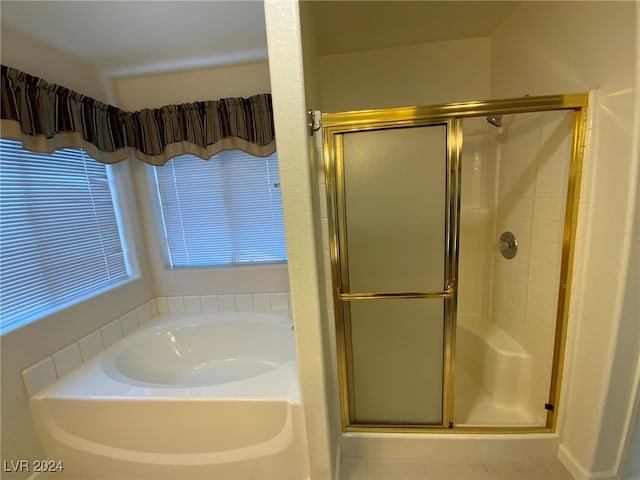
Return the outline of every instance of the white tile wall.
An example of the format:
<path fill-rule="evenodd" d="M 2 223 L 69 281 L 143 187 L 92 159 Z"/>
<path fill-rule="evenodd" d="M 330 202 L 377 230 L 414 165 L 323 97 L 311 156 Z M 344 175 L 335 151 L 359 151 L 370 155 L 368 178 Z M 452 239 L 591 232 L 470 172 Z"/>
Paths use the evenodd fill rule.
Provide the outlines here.
<path fill-rule="evenodd" d="M 212 313 L 219 311 L 218 298 L 216 295 L 209 295 L 200 297 L 201 305 L 203 312 Z"/>
<path fill-rule="evenodd" d="M 151 302 L 147 302 L 136 309 L 136 313 L 138 321 L 139 326 L 143 325 L 150 320 L 155 316 L 153 312 L 153 308 Z M 156 308 L 157 311 L 157 305 Z M 155 306 L 155 302 L 154 303 Z"/>
<path fill-rule="evenodd" d="M 270 294 L 266 293 L 258 293 L 252 295 L 253 299 L 253 307 L 255 311 L 260 312 L 267 312 L 271 311 L 271 305 Z"/>
<path fill-rule="evenodd" d="M 169 313 L 169 308 L 168 301 L 167 297 L 156 297 L 157 308 L 158 310 L 158 314 L 165 314 Z"/>
<path fill-rule="evenodd" d="M 527 396 L 530 409 L 544 416 L 543 404 L 547 401 L 553 340 L 555 331 L 565 203 L 571 147 L 571 115 L 564 112 L 521 115 L 505 120 L 505 128 L 501 138 L 502 146 L 498 174 L 498 194 L 495 238 L 507 230 L 514 232 L 518 241 L 518 254 L 514 260 L 505 260 L 495 252 L 491 316 L 496 323 L 524 347 L 532 355 L 532 367 Z"/>
<path fill-rule="evenodd" d="M 253 311 L 253 305 L 252 294 L 236 294 L 235 297 L 236 311 L 247 311 L 245 312 Z"/>
<path fill-rule="evenodd" d="M 122 331 L 119 320 L 116 319 L 100 329 L 104 346 L 107 348 L 122 338 Z"/>
<path fill-rule="evenodd" d="M 121 317 L 120 318 L 120 323 L 121 329 L 123 336 L 126 336 L 138 329 L 139 325 L 138 322 L 138 318 L 135 310 L 129 312 Z"/>
<path fill-rule="evenodd" d="M 169 313 L 184 313 L 185 311 L 184 297 L 179 296 L 177 297 L 167 297 L 167 304 Z"/>
<path fill-rule="evenodd" d="M 234 295 L 219 295 L 218 300 L 219 312 L 232 312 L 236 311 L 236 306 L 235 299 Z"/>
<path fill-rule="evenodd" d="M 22 373 L 23 379 L 27 393 L 31 397 L 57 380 L 57 375 L 53 359 L 53 358 L 49 356 L 24 370 Z"/>
<path fill-rule="evenodd" d="M 62 377 L 77 367 L 81 365 L 82 361 L 80 349 L 78 343 L 75 342 L 70 345 L 53 354 L 52 356 L 57 374 L 58 378 Z"/>
<path fill-rule="evenodd" d="M 202 310 L 201 300 L 199 296 L 184 296 L 184 303 L 185 311 L 189 313 L 200 313 L 204 310 Z"/>
<path fill-rule="evenodd" d="M 270 296 L 272 310 L 277 311 L 289 311 L 289 295 L 286 293 L 271 293 Z"/>
<path fill-rule="evenodd" d="M 100 352 L 104 349 L 104 345 L 102 341 L 102 337 L 100 331 L 97 330 L 82 338 L 78 341 L 83 362 L 87 361 L 94 356 Z"/>
<path fill-rule="evenodd" d="M 28 395 L 32 396 L 124 337 L 131 334 L 158 315 L 172 313 L 205 313 L 244 311 L 270 312 L 289 315 L 290 309 L 290 295 L 284 291 L 274 293 L 262 293 L 226 295 L 186 296 L 157 297 L 118 318 L 31 366 L 22 372 L 24 384 Z"/>

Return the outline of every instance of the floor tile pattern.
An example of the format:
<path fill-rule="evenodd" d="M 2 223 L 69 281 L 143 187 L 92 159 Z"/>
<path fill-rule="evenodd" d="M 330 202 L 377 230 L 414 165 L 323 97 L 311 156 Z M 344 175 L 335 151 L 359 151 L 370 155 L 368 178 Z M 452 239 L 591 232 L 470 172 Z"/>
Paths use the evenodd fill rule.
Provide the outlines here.
<path fill-rule="evenodd" d="M 431 459 L 414 459 L 394 460 L 358 457 L 343 457 L 341 463 L 340 480 L 377 480 L 387 479 L 412 480 L 573 480 L 572 476 L 555 457 L 542 457 L 515 459 L 465 458 Z"/>

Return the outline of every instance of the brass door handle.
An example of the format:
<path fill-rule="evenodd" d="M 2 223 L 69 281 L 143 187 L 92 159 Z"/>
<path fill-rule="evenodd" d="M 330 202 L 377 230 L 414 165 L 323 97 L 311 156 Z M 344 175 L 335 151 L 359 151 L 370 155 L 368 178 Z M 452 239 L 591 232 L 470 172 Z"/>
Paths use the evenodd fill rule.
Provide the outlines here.
<path fill-rule="evenodd" d="M 452 298 L 454 295 L 454 285 L 450 282 L 448 282 L 443 291 L 429 292 L 415 292 L 393 293 L 338 293 L 338 298 L 342 301 L 367 300 L 384 299 L 395 299 L 418 298 Z"/>

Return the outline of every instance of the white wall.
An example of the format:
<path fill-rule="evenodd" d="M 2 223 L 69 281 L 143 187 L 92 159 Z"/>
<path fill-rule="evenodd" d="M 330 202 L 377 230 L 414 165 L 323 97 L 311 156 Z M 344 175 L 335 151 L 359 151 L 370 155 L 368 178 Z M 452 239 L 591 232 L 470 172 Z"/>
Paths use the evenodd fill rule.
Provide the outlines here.
<path fill-rule="evenodd" d="M 289 290 L 286 264 L 169 270 L 163 251 L 160 234 L 157 201 L 157 196 L 151 188 L 148 175 L 152 167 L 135 161 L 134 172 L 144 230 L 153 274 L 154 292 L 157 296 L 196 295 L 238 293 L 284 292 Z M 245 97 L 270 92 L 269 67 L 266 62 L 252 64 L 115 79 L 114 88 L 118 104 L 121 108 L 130 111 L 205 100 L 211 100 L 228 97 Z"/>
<path fill-rule="evenodd" d="M 305 69 L 302 48 L 299 5 L 296 0 L 266 0 L 265 5 L 269 58 L 275 122 L 280 163 L 280 171 L 292 304 L 296 338 L 299 374 L 309 449 L 310 478 L 317 479 L 333 478 L 334 454 L 331 417 L 327 385 L 326 341 L 323 336 L 326 307 L 321 306 L 322 297 L 321 242 L 319 235 L 319 206 L 316 199 L 318 175 L 314 170 L 316 166 L 310 153 L 314 146 L 306 127 L 306 95 L 318 100 L 311 90 L 305 93 Z"/>
<path fill-rule="evenodd" d="M 640 335 L 640 311 L 640 302 L 637 295 L 640 290 L 640 207 L 640 187 L 636 193 L 637 197 L 632 246 L 629 261 L 630 268 L 626 288 L 625 301 L 623 309 L 623 318 L 630 323 L 629 328 L 633 332 L 629 336 L 636 340 Z M 635 406 L 628 412 L 627 443 L 622 459 L 623 463 L 621 470 L 621 480 L 634 480 L 640 478 L 640 360 L 635 352 L 636 360 L 639 364 L 634 383 L 635 399 Z M 633 348 L 637 348 L 637 344 L 622 341 L 616 352 L 616 363 L 621 364 L 634 361 Z M 640 35 L 637 43 L 640 47 Z M 640 108 L 636 114 L 640 117 Z M 640 10 L 637 15 L 640 21 Z M 637 82 L 640 86 L 640 77 Z"/>
<path fill-rule="evenodd" d="M 101 74 L 97 68 L 39 41 L 25 35 L 3 24 L 1 30 L 1 48 L 2 64 L 19 69 L 26 73 L 40 77 L 50 83 L 56 83 L 104 102 L 110 102 L 108 82 Z"/>
<path fill-rule="evenodd" d="M 328 451 L 330 463 L 329 470 L 334 471 L 339 460 L 340 412 L 337 381 L 335 381 L 337 369 L 337 359 L 330 262 L 329 257 L 328 218 L 323 149 L 321 132 L 317 130 L 309 144 L 312 202 L 312 208 L 315 216 L 314 231 L 316 242 L 316 259 L 319 277 L 319 283 L 322 345 L 325 379 L 325 393 L 328 417 Z M 305 83 L 305 98 L 307 108 L 317 112 L 321 110 L 322 102 L 320 83 L 319 59 L 313 21 L 311 17 L 311 2 L 300 2 L 301 35 Z"/>
<path fill-rule="evenodd" d="M 210 68 L 152 75 L 117 78 L 113 81 L 119 107 L 129 111 L 136 111 L 145 108 L 157 108 L 165 105 L 186 103 L 205 100 L 212 100 L 228 97 L 248 97 L 256 94 L 267 93 L 271 92 L 269 77 L 269 66 L 267 62 L 249 64 L 226 67 Z"/>
<path fill-rule="evenodd" d="M 424 105 L 487 99 L 489 93 L 490 41 L 488 37 L 407 46 L 320 57 L 320 71 L 323 111 L 330 112 Z"/>
<path fill-rule="evenodd" d="M 492 36 L 491 97 L 581 92 L 597 89 L 596 101 L 590 107 L 594 122 L 589 138 L 578 224 L 578 239 L 571 304 L 563 399 L 560 411 L 562 442 L 560 456 L 580 478 L 592 474 L 613 475 L 618 468 L 618 460 L 623 438 L 620 426 L 630 407 L 630 387 L 638 362 L 634 361 L 613 365 L 614 350 L 625 344 L 632 358 L 637 358 L 640 341 L 628 325 L 627 315 L 639 315 L 637 306 L 629 312 L 621 312 L 627 274 L 638 167 L 637 140 L 640 128 L 636 114 L 638 108 L 636 35 L 637 31 L 637 2 L 523 2 Z"/>
<path fill-rule="evenodd" d="M 113 290 L 56 313 L 4 335 L 0 338 L 2 367 L 1 385 L 2 401 L 2 459 L 44 458 L 33 425 L 28 407 L 28 401 L 21 379 L 22 370 L 112 320 L 148 301 L 153 295 L 150 276 L 140 230 L 136 204 L 127 162 L 116 165 L 124 181 L 124 203 L 128 208 L 131 224 L 132 250 L 138 260 L 141 277 Z M 1 58 L 2 63 L 40 77 L 51 83 L 57 83 L 103 101 L 110 101 L 109 85 L 95 68 L 63 53 L 3 26 Z"/>

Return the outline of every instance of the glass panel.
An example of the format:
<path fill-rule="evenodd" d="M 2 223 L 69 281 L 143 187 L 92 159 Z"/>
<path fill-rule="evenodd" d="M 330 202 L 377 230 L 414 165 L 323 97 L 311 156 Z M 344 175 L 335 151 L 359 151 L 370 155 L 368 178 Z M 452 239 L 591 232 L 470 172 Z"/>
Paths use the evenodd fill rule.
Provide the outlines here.
<path fill-rule="evenodd" d="M 442 421 L 443 401 L 444 299 L 389 299 L 379 300 L 354 301 L 343 305 L 351 311 L 350 327 L 352 354 L 352 369 L 350 373 L 352 417 L 353 423 L 423 424 L 440 425 Z"/>
<path fill-rule="evenodd" d="M 455 420 L 457 425 L 524 426 L 545 426 L 547 412 L 544 407 L 549 397 L 563 241 L 562 237 L 572 143 L 573 113 L 561 111 L 506 115 L 494 119 L 492 125 L 482 118 L 464 120 L 464 143 L 462 159 L 461 225 L 460 244 L 458 310 L 456 341 L 456 391 Z M 516 256 L 502 255 L 500 237 L 505 232 L 512 232 L 517 242 Z"/>
<path fill-rule="evenodd" d="M 443 291 L 445 276 L 445 224 L 447 207 L 446 190 L 446 125 L 433 126 L 404 128 L 347 133 L 343 137 L 343 164 L 346 213 L 349 285 L 348 293 L 418 292 Z"/>

